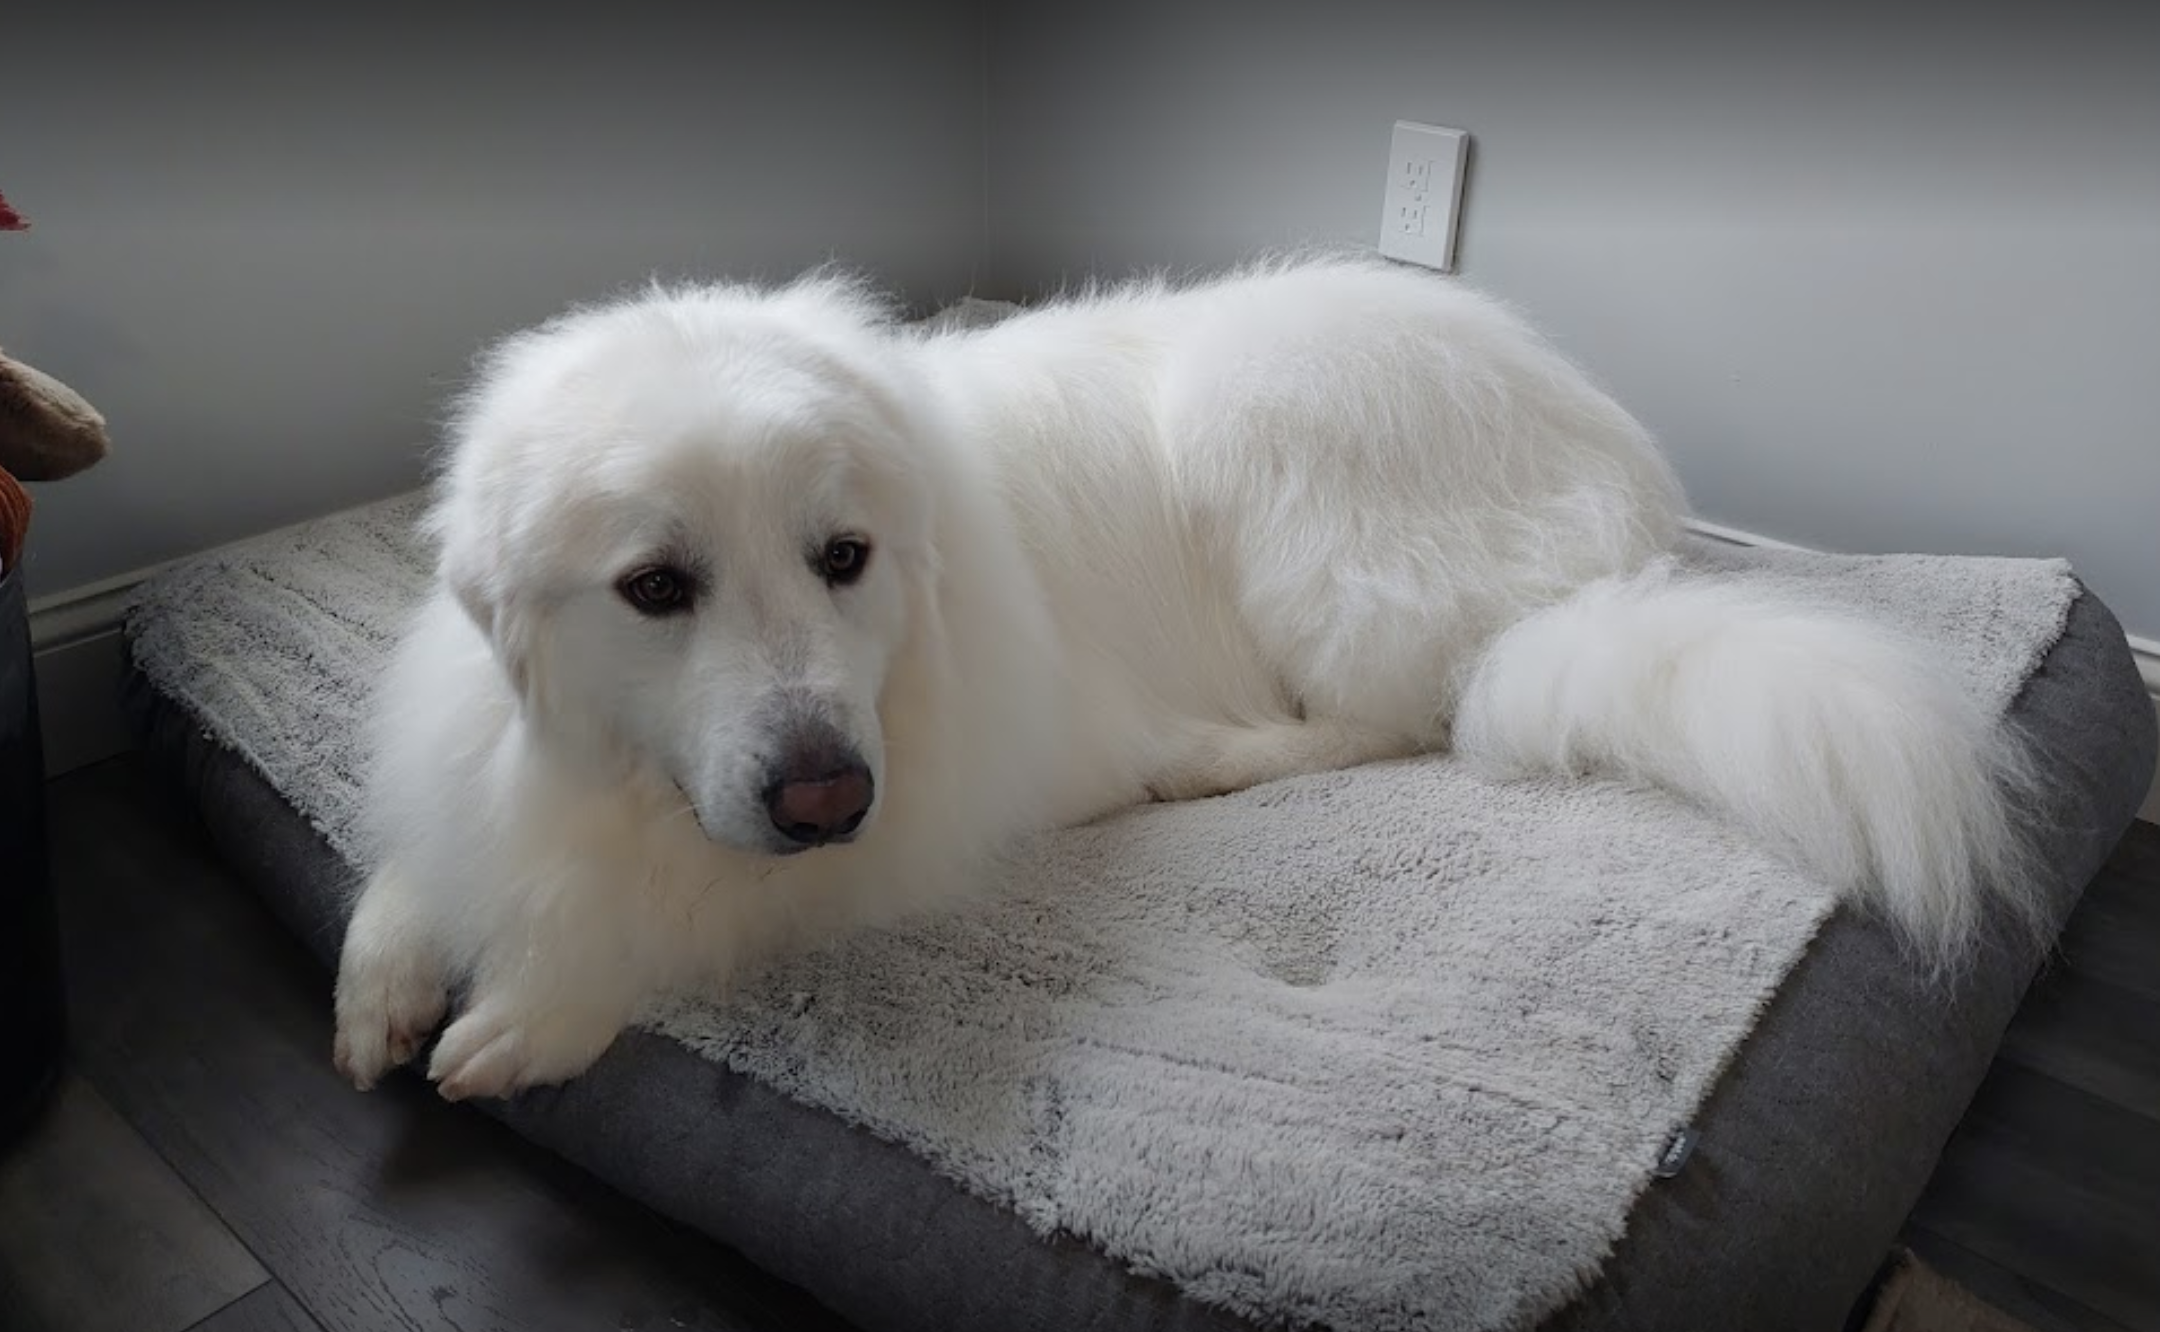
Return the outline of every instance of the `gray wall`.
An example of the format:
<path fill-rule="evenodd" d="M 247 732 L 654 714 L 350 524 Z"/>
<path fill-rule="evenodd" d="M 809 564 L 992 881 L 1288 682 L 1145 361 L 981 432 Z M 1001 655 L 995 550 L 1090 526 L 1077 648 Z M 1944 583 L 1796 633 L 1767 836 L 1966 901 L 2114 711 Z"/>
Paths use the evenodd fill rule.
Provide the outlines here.
<path fill-rule="evenodd" d="M 976 1 L 811 0 L 791 6 L 640 8 L 638 20 L 579 28 L 532 8 L 502 32 L 450 18 L 284 6 L 244 20 L 197 9 L 163 33 L 84 5 L 11 16 L 0 54 L 0 183 L 37 229 L 0 238 L 0 345 L 77 385 L 112 417 L 119 452 L 89 475 L 40 490 L 30 576 L 45 594 L 414 484 L 444 394 L 483 339 L 649 272 L 780 273 L 839 252 L 929 304 L 968 289 L 1022 294 L 1086 272 L 1220 263 L 1281 242 L 1374 238 L 1389 124 L 1399 116 L 1459 126 L 1476 136 L 1461 252 L 1468 277 L 1518 302 L 1659 430 L 1708 518 L 1832 549 L 2068 554 L 2137 632 L 2160 627 L 2160 86 L 2155 22 L 2061 5 L 1964 21 L 1927 14 L 1896 27 L 1815 7 L 1670 24 L 1633 12 L 1354 0 L 1318 5 L 990 0 L 987 51 Z"/>
<path fill-rule="evenodd" d="M 576 25 L 545 5 L 502 8 L 493 27 L 459 17 L 459 9 L 284 5 L 254 15 L 211 7 L 20 6 L 0 31 L 0 188 L 34 223 L 31 233 L 0 235 L 0 347 L 72 383 L 111 418 L 116 454 L 92 473 L 39 489 L 28 571 L 34 595 L 50 593 L 415 485 L 444 395 L 484 339 L 651 273 L 785 273 L 838 252 L 926 303 L 964 292 L 982 245 L 982 27 L 971 0 L 897 6 L 870 0 L 797 0 L 784 6 L 619 6 L 620 19 Z"/>
<path fill-rule="evenodd" d="M 1285 242 L 1376 239 L 1389 127 L 1399 117 L 1467 129 L 1475 140 L 1460 250 L 1465 276 L 1521 305 L 1659 431 L 1708 519 L 1828 549 L 2066 554 L 2136 632 L 2160 636 L 2160 76 L 2160 31 L 2154 6 L 2059 5 L 1912 12 L 1893 22 L 1817 6 L 1731 6 L 1667 23 L 1637 6 L 1472 5 L 1348 0 L 1319 4 L 1008 0 L 991 11 L 990 280 L 1001 289 L 1030 292 L 1091 271 L 1214 264 Z"/>

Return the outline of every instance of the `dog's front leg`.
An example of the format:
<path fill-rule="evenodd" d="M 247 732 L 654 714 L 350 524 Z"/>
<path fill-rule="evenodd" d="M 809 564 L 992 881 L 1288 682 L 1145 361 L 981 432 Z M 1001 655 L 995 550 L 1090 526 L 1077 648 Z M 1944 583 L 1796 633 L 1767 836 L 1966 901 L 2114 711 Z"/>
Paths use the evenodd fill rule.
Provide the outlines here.
<path fill-rule="evenodd" d="M 411 1060 L 446 1012 L 451 968 L 443 950 L 444 924 L 435 900 L 418 891 L 418 885 L 395 865 L 386 865 L 369 880 L 356 904 L 344 938 L 335 995 L 336 1031 L 333 1055 L 337 1070 L 362 1090 L 369 1089 L 390 1070 Z"/>
<path fill-rule="evenodd" d="M 1345 720 L 1317 719 L 1236 725 L 1200 722 L 1188 725 L 1183 744 L 1163 770 L 1149 775 L 1147 789 L 1156 800 L 1177 801 L 1219 796 L 1293 776 L 1344 769 L 1376 761 L 1404 757 L 1418 749 L 1414 739 Z"/>
<path fill-rule="evenodd" d="M 427 1072 L 446 1100 L 508 1096 L 529 1087 L 562 1082 L 581 1074 L 609 1047 L 645 996 L 654 976 L 613 920 L 568 911 L 491 942 L 476 971 L 469 1004 L 441 1035 Z"/>

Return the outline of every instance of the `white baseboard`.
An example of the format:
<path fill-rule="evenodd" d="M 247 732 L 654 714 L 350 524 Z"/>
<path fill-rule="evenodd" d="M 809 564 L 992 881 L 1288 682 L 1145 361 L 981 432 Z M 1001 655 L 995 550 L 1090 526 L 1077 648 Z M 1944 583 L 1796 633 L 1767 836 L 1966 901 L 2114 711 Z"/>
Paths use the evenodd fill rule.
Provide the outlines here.
<path fill-rule="evenodd" d="M 123 751 L 130 743 L 117 706 L 123 661 L 120 634 L 122 619 L 133 588 L 163 568 L 162 564 L 34 600 L 29 605 L 30 630 L 40 697 L 42 729 L 48 775 L 55 775 Z M 2133 635 L 2127 639 L 2156 710 L 2160 716 L 2160 641 Z M 1689 525 L 1696 533 L 1736 545 L 1805 550 L 1784 541 L 1693 519 Z M 2160 824 L 2160 771 L 2156 771 L 2154 783 L 2139 817 Z"/>
<path fill-rule="evenodd" d="M 1808 551 L 1812 548 L 1690 517 L 1685 524 L 1691 531 L 1732 545 L 1798 551 Z"/>
<path fill-rule="evenodd" d="M 40 725 L 46 773 L 49 778 L 122 752 L 133 744 L 122 720 L 117 699 L 124 668 L 124 653 L 120 631 L 115 629 L 76 640 L 64 647 L 39 652 L 33 657 L 39 697 Z"/>
<path fill-rule="evenodd" d="M 49 778 L 121 753 L 133 744 L 120 712 L 119 699 L 125 663 L 121 632 L 125 611 L 134 588 L 164 566 L 156 566 L 30 601 L 28 614 L 46 774 Z"/>

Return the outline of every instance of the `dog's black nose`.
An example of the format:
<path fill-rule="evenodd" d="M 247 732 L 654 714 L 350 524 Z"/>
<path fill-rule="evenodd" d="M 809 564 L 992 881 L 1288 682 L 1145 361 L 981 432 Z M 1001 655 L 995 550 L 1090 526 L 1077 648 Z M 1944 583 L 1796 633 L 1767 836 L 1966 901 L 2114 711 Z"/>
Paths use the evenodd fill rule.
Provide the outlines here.
<path fill-rule="evenodd" d="M 874 800 L 874 782 L 866 765 L 851 754 L 842 757 L 813 750 L 777 767 L 763 795 L 773 825 L 788 839 L 808 847 L 847 839 L 860 828 Z"/>

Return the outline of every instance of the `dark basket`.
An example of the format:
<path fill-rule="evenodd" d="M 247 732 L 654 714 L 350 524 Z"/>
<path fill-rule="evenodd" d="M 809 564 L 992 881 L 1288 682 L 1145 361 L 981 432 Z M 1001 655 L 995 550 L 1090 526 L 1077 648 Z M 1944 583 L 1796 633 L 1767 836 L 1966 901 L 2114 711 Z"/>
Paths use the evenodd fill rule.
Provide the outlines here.
<path fill-rule="evenodd" d="M 0 1146 L 12 1142 L 37 1117 L 58 1080 L 65 1048 L 65 1010 L 57 910 L 48 864 L 43 761 L 23 578 L 11 569 L 0 576 Z"/>

